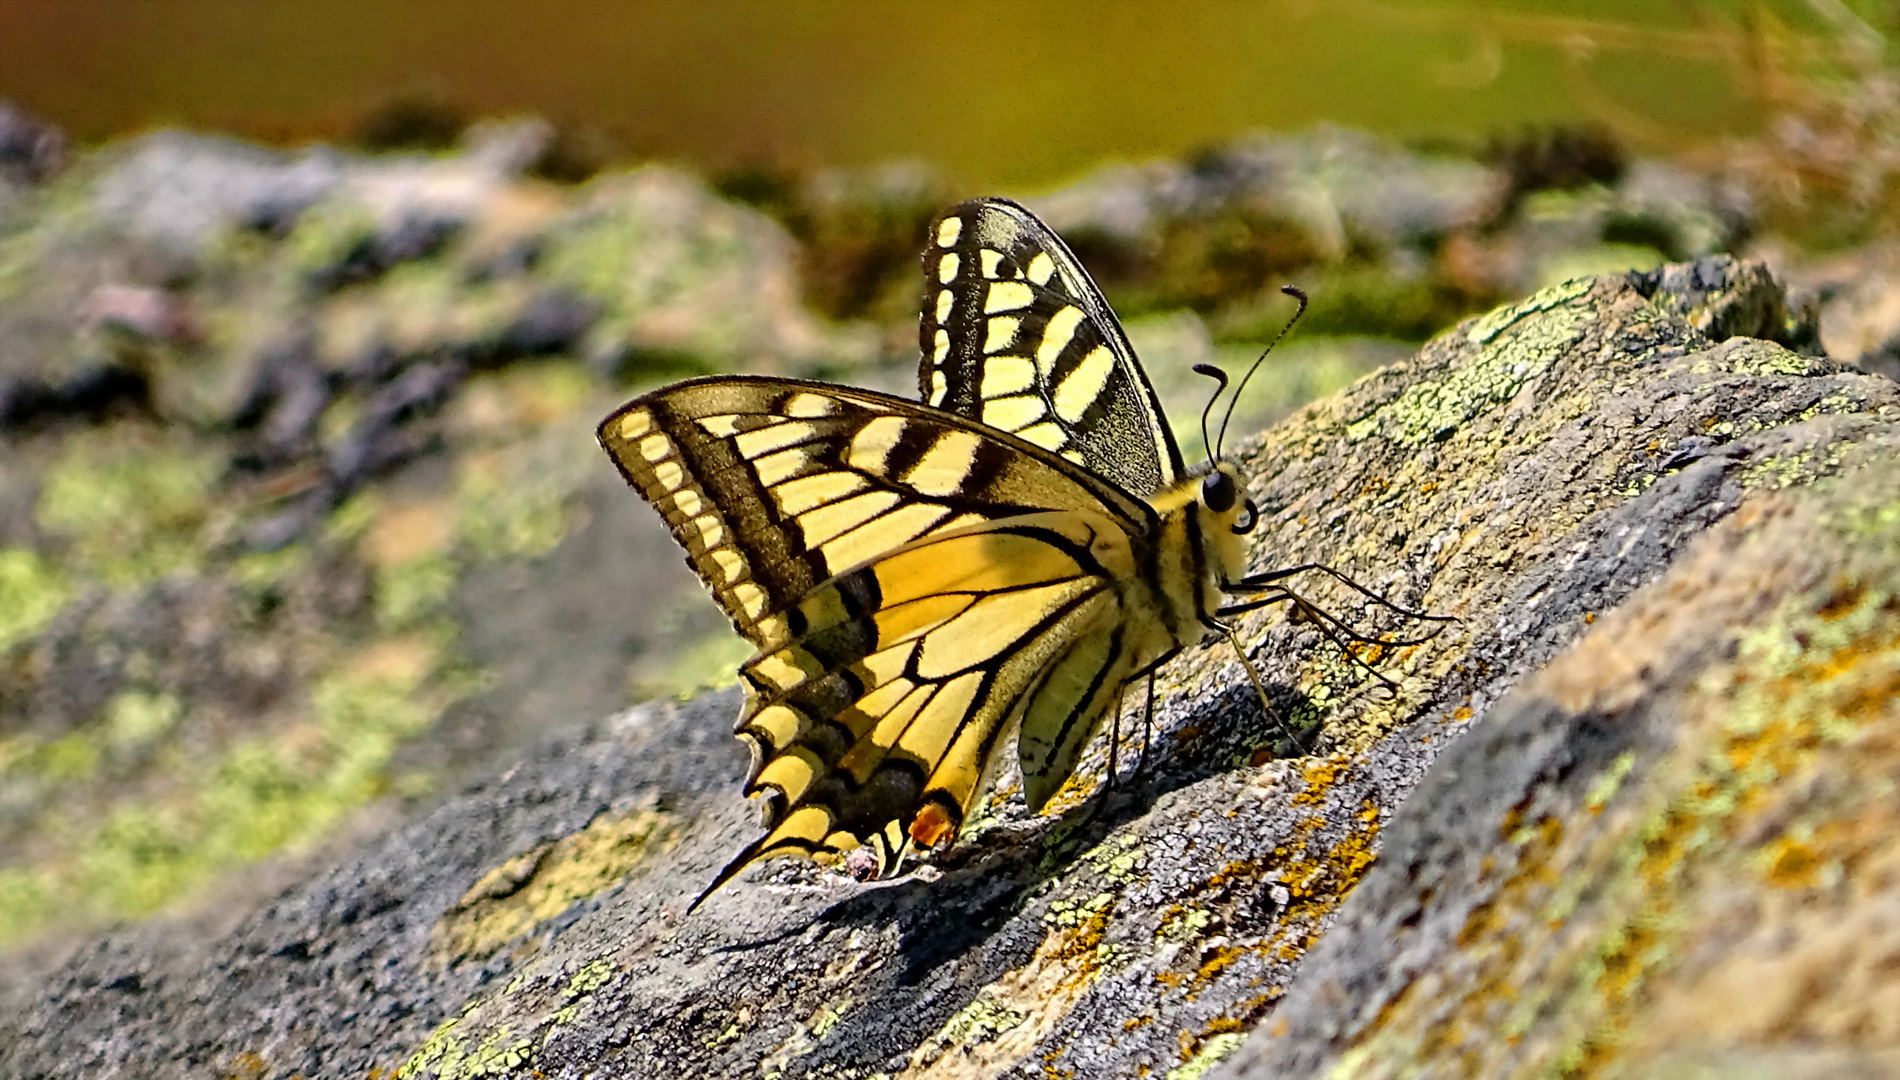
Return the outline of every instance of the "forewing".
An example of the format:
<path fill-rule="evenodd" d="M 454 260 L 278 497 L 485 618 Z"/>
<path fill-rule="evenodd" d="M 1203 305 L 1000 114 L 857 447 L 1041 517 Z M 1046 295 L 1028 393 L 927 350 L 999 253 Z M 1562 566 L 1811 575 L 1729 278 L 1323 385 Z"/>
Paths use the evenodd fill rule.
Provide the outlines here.
<path fill-rule="evenodd" d="M 868 391 L 795 380 L 736 377 L 690 380 L 633 400 L 601 424 L 599 438 L 632 486 L 660 512 L 693 567 L 745 637 L 760 649 L 778 648 L 785 633 L 781 614 L 833 575 L 918 539 L 995 520 L 1050 510 L 1107 514 L 1129 532 L 1145 536 L 1154 522 L 1152 509 L 1060 457 L 956 415 Z"/>
<path fill-rule="evenodd" d="M 1127 551 L 1128 539 L 1119 522 L 1100 512 L 1062 511 L 1021 517 L 925 538 L 824 582 L 786 613 L 786 642 L 751 659 L 740 670 L 750 695 L 736 731 L 755 751 L 746 793 L 763 795 L 765 832 L 720 873 L 708 892 L 757 859 L 783 854 L 824 858 L 871 843 L 883 874 L 891 871 L 909 842 L 930 845 L 956 834 L 994 766 L 996 744 L 1074 652 L 1076 644 L 1121 621 L 1111 553 Z"/>
<path fill-rule="evenodd" d="M 954 206 L 933 224 L 923 258 L 925 286 L 920 324 L 920 393 L 926 402 L 1022 437 L 1108 478 L 1129 493 L 1144 497 L 1173 485 L 1183 472 L 1180 455 L 1156 397 L 1107 302 L 1064 242 L 1019 204 L 1001 199 L 980 199 Z"/>

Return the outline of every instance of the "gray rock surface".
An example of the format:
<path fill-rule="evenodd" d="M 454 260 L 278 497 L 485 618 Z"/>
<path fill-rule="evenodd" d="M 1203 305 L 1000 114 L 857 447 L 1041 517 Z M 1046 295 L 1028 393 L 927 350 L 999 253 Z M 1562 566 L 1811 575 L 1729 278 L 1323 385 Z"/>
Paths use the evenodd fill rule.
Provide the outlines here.
<path fill-rule="evenodd" d="M 1630 1044 L 1598 1035 L 1640 1001 L 1603 996 L 1580 1012 L 1551 997 L 1454 997 L 1489 962 L 1578 956 L 1544 941 L 1514 947 L 1497 928 L 1574 909 L 1580 938 L 1633 941 L 1610 916 L 1659 893 L 1586 857 L 1643 833 L 1680 762 L 1705 761 L 1711 743 L 1690 741 L 1670 702 L 1725 693 L 1704 675 L 1732 655 L 1773 667 L 1776 625 L 1808 635 L 1843 611 L 1874 691 L 1894 663 L 1892 475 L 1900 385 L 1754 338 L 1711 339 L 1675 312 L 1692 308 L 1667 275 L 1581 279 L 1455 327 L 1419 353 L 1305 409 L 1245 448 L 1244 465 L 1266 518 L 1250 543 L 1255 568 L 1324 561 L 1400 602 L 1462 619 L 1424 644 L 1360 651 L 1398 686 L 1385 690 L 1304 621 L 1252 615 L 1240 627 L 1281 714 L 1309 744 L 1304 754 L 1261 711 L 1229 651 L 1193 652 L 1166 669 L 1153 752 L 1091 811 L 1107 755 L 1099 745 L 1048 818 L 1025 817 L 1009 779 L 959 843 L 904 878 L 871 886 L 805 863 L 775 863 L 745 874 L 689 917 L 683 906 L 753 827 L 735 790 L 741 756 L 726 734 L 732 695 L 643 708 L 546 745 L 412 822 L 363 843 L 224 928 L 165 921 L 107 935 L 0 1002 L 0 1075 L 41 1076 L 357 1076 L 394 1069 L 430 1076 L 1197 1076 L 1223 1061 L 1249 1075 L 1312 1075 L 1347 1064 L 1421 1073 L 1472 1060 L 1486 1076 L 1529 1062 L 1614 1061 Z M 1299 584 L 1311 600 L 1370 633 L 1407 629 L 1406 622 L 1316 574 Z M 1693 1000 L 1686 967 L 1647 954 L 1642 1013 Z M 1788 817 L 1706 840 L 1738 865 L 1796 835 Z M 1552 869 L 1529 900 L 1507 890 L 1511 865 Z M 1731 265 L 1693 276 L 1766 291 L 1774 282 Z M 1871 1060 L 1853 1037 L 1822 1035 L 1823 1047 L 1858 1069 Z M 1825 870 L 1788 855 L 1797 887 L 1828 887 Z M 1853 739 L 1828 727 L 1808 742 L 1838 756 Z M 1555 1002 L 1515 1028 L 1506 1002 Z M 1777 296 L 1735 296 L 1739 310 L 1773 310 Z M 1492 1031 L 1529 1033 L 1505 1051 Z M 1891 720 L 1890 694 L 1867 707 Z"/>

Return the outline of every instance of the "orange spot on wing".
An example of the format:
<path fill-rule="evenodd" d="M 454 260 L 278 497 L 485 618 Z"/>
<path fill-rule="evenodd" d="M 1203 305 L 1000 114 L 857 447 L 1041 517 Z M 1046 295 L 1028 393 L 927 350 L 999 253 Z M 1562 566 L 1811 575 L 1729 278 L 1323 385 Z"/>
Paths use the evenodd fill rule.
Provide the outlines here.
<path fill-rule="evenodd" d="M 923 807 L 909 825 L 909 834 L 914 842 L 925 848 L 933 847 L 949 833 L 953 824 L 949 816 L 942 807 L 932 804 Z"/>

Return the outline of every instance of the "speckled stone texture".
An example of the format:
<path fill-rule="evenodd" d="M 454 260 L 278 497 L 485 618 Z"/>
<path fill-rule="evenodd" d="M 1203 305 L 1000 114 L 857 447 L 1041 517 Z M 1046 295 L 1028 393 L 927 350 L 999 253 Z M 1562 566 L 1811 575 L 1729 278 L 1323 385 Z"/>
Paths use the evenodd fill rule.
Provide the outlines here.
<path fill-rule="evenodd" d="M 1730 320 L 1691 321 L 1725 282 L 1735 311 L 1786 313 L 1769 278 L 1714 259 L 1686 274 L 1580 279 L 1465 324 L 1248 443 L 1243 460 L 1265 520 L 1250 542 L 1255 569 L 1323 561 L 1400 603 L 1461 619 L 1421 645 L 1358 650 L 1398 685 L 1382 687 L 1307 622 L 1269 610 L 1239 623 L 1282 719 L 1268 720 L 1226 647 L 1190 653 L 1164 671 L 1153 748 L 1137 776 L 1138 723 L 1124 725 L 1123 778 L 1094 813 L 1107 753 L 1100 745 L 1047 818 L 1026 818 L 1010 779 L 957 845 L 904 878 L 872 886 L 802 862 L 748 871 L 689 918 L 683 907 L 754 826 L 735 790 L 741 756 L 726 734 L 731 694 L 636 711 L 555 743 L 300 883 L 232 927 L 156 924 L 101 939 L 0 1010 L 0 1076 L 530 1076 L 712 1077 L 1357 1075 L 1675 1070 L 1655 1075 L 1779 1074 L 1872 1075 L 1893 1040 L 1892 836 L 1900 517 L 1893 495 L 1900 385 L 1756 338 L 1713 339 Z M 1308 599 L 1370 633 L 1418 628 L 1319 574 L 1298 581 Z M 1811 332 L 1754 318 L 1750 328 L 1800 345 Z"/>

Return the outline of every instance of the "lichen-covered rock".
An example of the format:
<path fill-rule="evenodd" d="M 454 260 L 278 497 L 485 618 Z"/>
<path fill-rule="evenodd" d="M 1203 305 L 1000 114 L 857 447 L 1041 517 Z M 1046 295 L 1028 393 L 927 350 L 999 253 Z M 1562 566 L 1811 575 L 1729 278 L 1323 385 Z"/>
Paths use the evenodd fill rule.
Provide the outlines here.
<path fill-rule="evenodd" d="M 1869 379 L 1877 393 L 1843 413 L 1829 407 L 1841 384 L 1791 419 L 1714 448 L 1683 470 L 1743 493 L 1743 502 L 1549 665 L 1493 708 L 1472 734 L 1445 753 L 1393 822 L 1382 858 L 1310 957 L 1275 1019 L 1237 1055 L 1233 1077 L 1397 1076 L 1454 1067 L 1463 1075 L 1889 1075 L 1900 1062 L 1900 984 L 1892 973 L 1900 898 L 1900 850 L 1893 845 L 1895 752 L 1900 736 L 1900 508 L 1892 478 L 1900 467 L 1900 410 L 1885 379 Z M 1657 521 L 1630 522 L 1636 550 Z M 1810 379 L 1816 370 L 1782 353 L 1780 363 Z"/>
<path fill-rule="evenodd" d="M 1491 710 L 1476 730 L 1445 753 L 1393 822 L 1379 863 L 1348 901 L 1263 1032 L 1236 1054 L 1232 1077 L 1396 1077 L 1451 1068 L 1466 1076 L 1890 1075 L 1900 1063 L 1900 983 L 1891 969 L 1900 949 L 1900 849 L 1894 845 L 1896 750 L 1900 748 L 1900 506 L 1891 479 L 1900 463 L 1894 404 L 1883 413 L 1829 416 L 1736 444 L 1706 466 L 1754 490 L 1647 586 L 1602 618 L 1571 648 Z"/>
<path fill-rule="evenodd" d="M 672 169 L 639 168 L 567 190 L 523 175 L 544 130 L 528 123 L 477 129 L 455 154 L 369 157 L 320 148 L 290 154 L 171 131 L 97 149 L 23 187 L 0 229 L 0 801 L 0 948 L 154 913 L 270 856 L 309 849 L 372 804 L 414 806 L 503 748 L 647 698 L 698 687 L 731 665 L 723 634 L 662 531 L 647 527 L 591 438 L 592 423 L 634 386 L 692 370 L 749 366 L 800 375 L 848 368 L 873 356 L 873 331 L 819 321 L 799 304 L 790 240 L 778 226 Z"/>
<path fill-rule="evenodd" d="M 1099 745 L 1048 818 L 1027 818 L 1008 779 L 958 843 L 897 881 L 871 886 L 805 863 L 775 863 L 742 876 L 689 917 L 683 906 L 754 826 L 734 790 L 742 756 L 725 733 L 733 696 L 649 707 L 543 745 L 522 761 L 222 926 L 156 923 L 106 936 L 12 995 L 0 1010 L 0 1071 L 20 1075 L 349 1075 L 896 1076 L 1197 1076 L 1217 1066 L 1307 1073 L 1350 1065 L 1394 1072 L 1662 1062 L 1690 1072 L 1785 1057 L 1796 1040 L 1862 1068 L 1882 1036 L 1879 907 L 1885 863 L 1880 747 L 1893 718 L 1895 528 L 1891 486 L 1900 386 L 1754 338 L 1711 339 L 1675 312 L 1709 307 L 1668 291 L 1686 276 L 1576 280 L 1459 326 L 1418 354 L 1304 410 L 1246 449 L 1245 465 L 1266 519 L 1251 541 L 1255 568 L 1324 561 L 1401 603 L 1462 619 L 1422 644 L 1355 649 L 1397 684 L 1383 687 L 1306 622 L 1250 615 L 1240 627 L 1280 717 L 1265 717 L 1230 652 L 1196 652 L 1169 666 L 1147 766 L 1094 804 L 1108 755 Z M 1839 989 L 1723 1008 L 1711 989 L 1822 964 L 1855 973 Z M 1299 581 L 1307 598 L 1369 633 L 1416 627 L 1320 574 Z M 1693 277 L 1772 291 L 1770 280 L 1731 264 Z M 1776 297 L 1735 295 L 1731 310 L 1772 310 Z M 1124 766 L 1142 743 L 1138 722 L 1123 725 Z"/>
<path fill-rule="evenodd" d="M 590 423 L 635 389 L 704 369 L 826 376 L 907 393 L 914 384 L 917 229 L 950 196 L 924 167 L 814 173 L 772 207 L 805 248 L 794 256 L 786 230 L 675 169 L 630 166 L 567 188 L 537 178 L 528 164 L 549 151 L 545 124 L 486 124 L 440 152 L 367 155 L 320 147 L 288 152 L 170 131 L 63 156 L 55 133 L 14 113 L 0 125 L 10 204 L 0 215 L 0 714 L 0 950 L 141 917 L 224 890 L 258 861 L 302 852 L 367 811 L 409 813 L 547 729 L 726 679 L 741 650 L 659 529 L 592 445 Z M 1207 314 L 1170 301 L 1129 320 L 1128 329 L 1190 448 L 1207 388 L 1194 363 L 1247 364 L 1262 342 L 1220 322 L 1225 293 L 1259 269 L 1230 223 L 1269 175 L 1254 159 L 1312 171 L 1330 143 L 1300 139 L 1236 152 L 1228 181 L 1210 171 L 1200 233 L 1170 234 L 1171 276 L 1151 297 L 1198 296 Z M 1303 333 L 1280 350 L 1243 401 L 1235 430 L 1251 430 L 1411 349 L 1400 341 Z M 1385 165 L 1349 203 L 1370 222 L 1378 184 L 1404 202 L 1484 167 L 1431 161 L 1342 134 L 1338 159 Z M 881 321 L 825 322 L 798 303 L 802 294 L 833 316 Z M 1288 250 L 1317 251 L 1295 222 Z M 1263 332 L 1277 333 L 1287 309 L 1280 298 Z"/>

